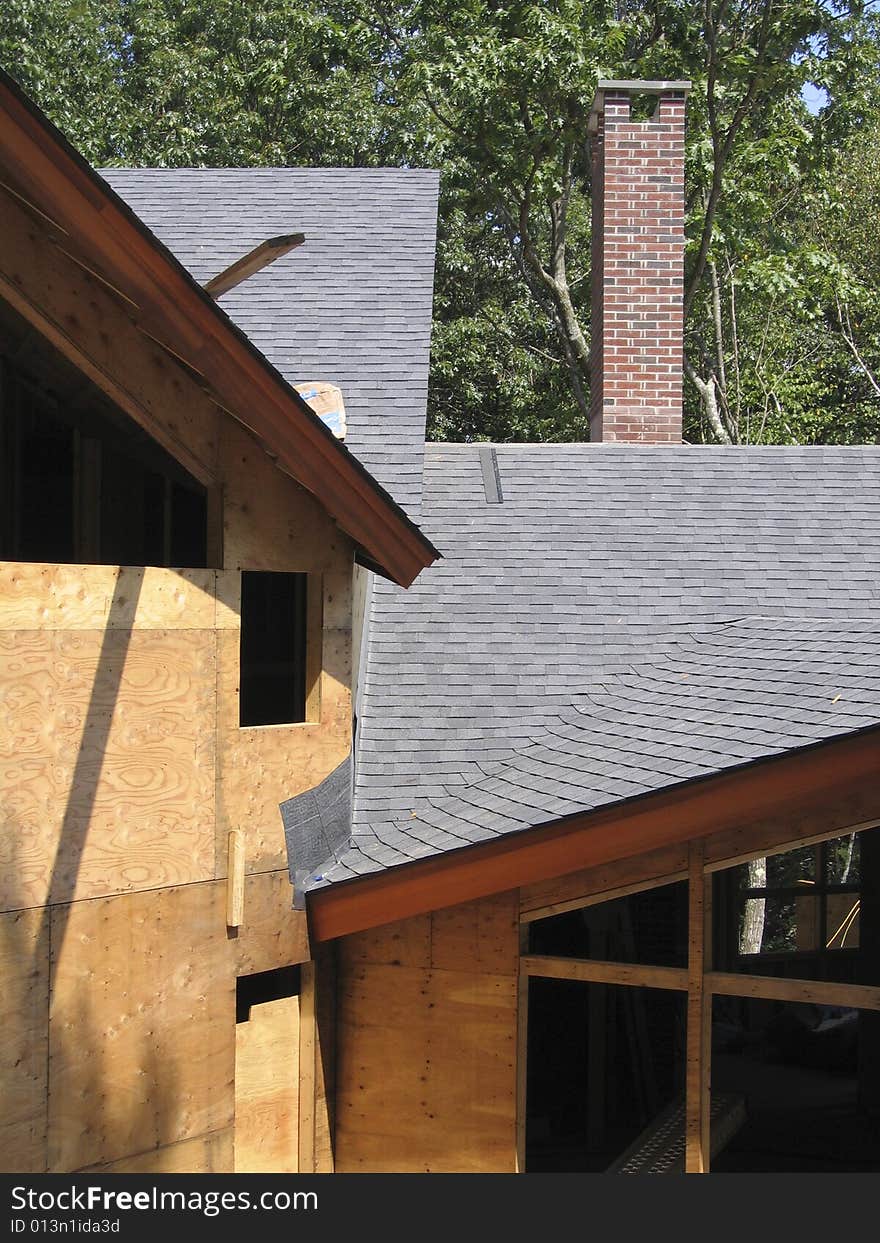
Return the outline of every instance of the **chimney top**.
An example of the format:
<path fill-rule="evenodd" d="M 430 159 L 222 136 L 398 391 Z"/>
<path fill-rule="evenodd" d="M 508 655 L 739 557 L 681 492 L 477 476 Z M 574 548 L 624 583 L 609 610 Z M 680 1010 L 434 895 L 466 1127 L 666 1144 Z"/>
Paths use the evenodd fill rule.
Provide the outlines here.
<path fill-rule="evenodd" d="M 590 431 L 592 440 L 660 444 L 682 443 L 683 294 L 685 113 L 689 81 L 619 81 L 600 79 L 591 116 L 593 166 Z M 658 104 L 650 119 L 633 119 L 630 98 L 641 95 L 657 96 Z"/>
<path fill-rule="evenodd" d="M 692 88 L 691 80 L 627 80 L 599 79 L 589 118 L 588 129 L 590 133 L 595 133 L 598 125 L 598 117 L 604 107 L 604 96 L 606 92 L 622 94 L 664 95 L 670 93 L 687 94 Z"/>

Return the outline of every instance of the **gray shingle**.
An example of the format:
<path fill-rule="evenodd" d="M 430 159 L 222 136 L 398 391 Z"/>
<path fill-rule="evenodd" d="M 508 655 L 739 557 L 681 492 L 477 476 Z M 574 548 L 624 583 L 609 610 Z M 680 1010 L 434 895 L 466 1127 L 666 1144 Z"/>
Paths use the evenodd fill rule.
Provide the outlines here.
<path fill-rule="evenodd" d="M 247 169 L 105 169 L 101 174 L 202 284 L 268 237 L 303 231 L 306 243 L 220 298 L 220 305 L 290 383 L 327 379 L 342 388 L 348 425 L 346 444 L 370 472 L 412 516 L 416 517 L 422 481 L 439 174 L 431 170 L 255 168 Z"/>
<path fill-rule="evenodd" d="M 477 446 L 427 445 L 422 525 L 445 555 L 406 592 L 377 581 L 359 730 L 353 840 L 361 845 L 379 836 L 389 850 L 371 871 L 452 847 L 444 836 L 484 840 L 880 724 L 880 446 L 731 448 L 576 445 L 495 446 L 504 502 L 488 504 Z M 317 884 L 349 878 L 345 852 Z"/>

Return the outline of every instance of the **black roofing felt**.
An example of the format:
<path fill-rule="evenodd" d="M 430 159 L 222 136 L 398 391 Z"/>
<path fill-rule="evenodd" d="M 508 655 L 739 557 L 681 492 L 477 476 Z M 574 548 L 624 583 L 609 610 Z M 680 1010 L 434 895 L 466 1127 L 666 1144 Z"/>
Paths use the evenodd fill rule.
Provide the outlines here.
<path fill-rule="evenodd" d="M 410 514 L 417 517 L 424 445 L 439 174 L 431 170 L 254 168 L 246 169 L 104 169 L 101 174 L 201 284 L 206 282 L 261 242 L 277 234 L 303 231 L 307 242 L 221 297 L 219 304 L 290 383 L 327 380 L 342 388 L 347 416 L 346 446 Z"/>
<path fill-rule="evenodd" d="M 495 446 L 501 502 L 487 491 L 480 446 L 427 445 L 422 523 L 445 555 L 407 591 L 376 581 L 360 715 L 351 839 L 314 870 L 309 888 L 345 880 L 483 841 L 811 745 L 880 723 L 880 447 L 807 447 Z"/>

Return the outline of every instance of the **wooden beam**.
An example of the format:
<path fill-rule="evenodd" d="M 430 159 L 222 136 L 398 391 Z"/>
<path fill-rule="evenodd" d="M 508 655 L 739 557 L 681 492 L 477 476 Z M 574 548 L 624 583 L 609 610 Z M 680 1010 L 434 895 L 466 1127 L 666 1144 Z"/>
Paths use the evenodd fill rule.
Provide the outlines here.
<path fill-rule="evenodd" d="M 205 291 L 216 299 L 305 242 L 305 236 L 300 232 L 267 239 L 261 243 L 210 280 L 204 286 Z"/>
<path fill-rule="evenodd" d="M 876 1011 L 880 1009 L 880 987 L 760 976 L 732 973 L 709 972 L 706 976 L 706 986 L 714 994 L 738 997 L 750 997 L 790 1002 L 837 1006 Z"/>
<path fill-rule="evenodd" d="M 209 377 L 218 402 L 253 431 L 277 458 L 277 465 L 315 495 L 344 531 L 397 583 L 406 586 L 440 555 L 407 515 L 332 434 L 250 340 L 234 327 L 226 315 L 40 112 L 7 75 L 0 76 L 0 168 L 14 169 L 17 190 L 69 234 L 71 249 L 139 306 L 139 326 L 178 352 L 194 370 Z"/>
<path fill-rule="evenodd" d="M 521 960 L 521 968 L 527 975 L 555 979 L 684 991 L 688 989 L 688 971 L 683 968 L 653 966 L 537 955 L 526 955 Z"/>
<path fill-rule="evenodd" d="M 523 965 L 528 949 L 528 928 L 521 925 L 519 931 L 519 953 L 520 957 L 517 986 L 517 1034 L 516 1057 L 516 1173 L 525 1173 L 526 1169 L 527 1080 L 529 975 Z"/>
<path fill-rule="evenodd" d="M 668 790 L 508 836 L 498 840 L 316 891 L 309 899 L 312 931 L 316 940 L 325 940 L 414 915 L 621 860 L 695 838 L 731 833 L 748 824 L 781 842 L 822 833 L 837 835 L 880 814 L 880 727 L 708 778 L 678 785 Z"/>
<path fill-rule="evenodd" d="M 299 1046 L 299 1126 L 298 1169 L 300 1173 L 315 1173 L 315 1132 L 317 1087 L 316 1068 L 317 1040 L 316 989 L 316 974 L 314 960 L 302 964 L 301 975 Z"/>
<path fill-rule="evenodd" d="M 324 620 L 324 575 L 312 572 L 307 578 L 306 595 L 306 642 L 305 699 L 305 720 L 314 723 L 321 723 L 322 685 L 322 677 L 324 662 L 324 637 L 323 632 Z"/>
<path fill-rule="evenodd" d="M 245 837 L 241 829 L 229 830 L 228 836 L 226 926 L 237 929 L 243 922 L 245 869 Z"/>
<path fill-rule="evenodd" d="M 604 865 L 522 886 L 520 896 L 521 920 L 529 921 L 636 892 L 640 889 L 686 879 L 688 870 L 688 853 L 686 844 L 677 844 L 633 858 L 616 860 Z"/>
<path fill-rule="evenodd" d="M 710 1132 L 711 996 L 706 992 L 704 977 L 707 946 L 711 927 L 711 891 L 704 875 L 703 842 L 697 841 L 691 844 L 689 854 L 689 912 L 688 929 L 689 945 L 687 979 L 688 983 L 685 1132 L 685 1173 L 708 1173 L 710 1161 Z"/>
<path fill-rule="evenodd" d="M 639 880 L 611 889 L 601 889 L 596 892 L 545 907 L 526 911 L 521 916 L 522 922 L 527 923 L 575 910 L 584 909 L 655 888 L 679 882 L 688 878 L 685 871 L 668 874 L 658 874 L 650 880 Z M 641 860 L 626 860 L 625 863 L 638 865 Z"/>
<path fill-rule="evenodd" d="M 205 486 L 215 481 L 218 415 L 215 403 L 157 347 L 149 344 L 111 292 L 49 242 L 39 225 L 11 197 L 0 193 L 0 296 L 129 416 Z"/>
<path fill-rule="evenodd" d="M 875 818 L 859 823 L 848 822 L 844 817 L 830 827 L 817 834 L 780 841 L 780 830 L 776 823 L 771 824 L 745 825 L 706 840 L 706 872 L 713 872 L 726 869 L 758 857 L 778 855 L 806 846 L 816 844 L 839 837 L 880 827 L 880 819 Z"/>

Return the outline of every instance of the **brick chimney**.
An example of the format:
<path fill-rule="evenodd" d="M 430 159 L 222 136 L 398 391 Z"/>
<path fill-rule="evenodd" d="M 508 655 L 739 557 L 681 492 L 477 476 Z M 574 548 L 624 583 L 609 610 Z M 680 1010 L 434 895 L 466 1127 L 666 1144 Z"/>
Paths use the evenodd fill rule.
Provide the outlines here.
<path fill-rule="evenodd" d="M 684 195 L 684 139 L 687 81 L 599 81 L 590 121 L 592 140 L 592 282 L 590 438 L 594 442 L 682 443 Z M 657 96 L 652 117 L 636 122 L 630 117 L 633 96 Z"/>

